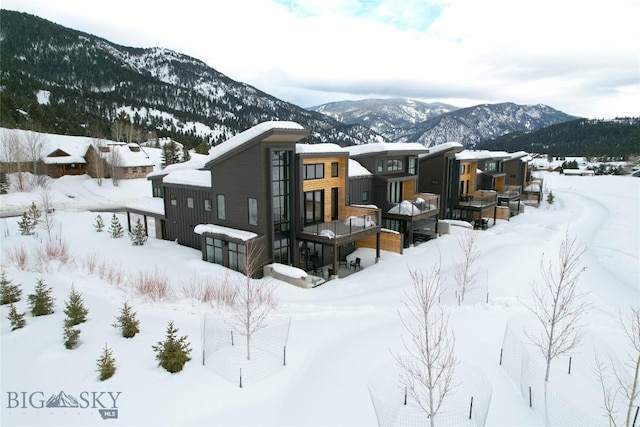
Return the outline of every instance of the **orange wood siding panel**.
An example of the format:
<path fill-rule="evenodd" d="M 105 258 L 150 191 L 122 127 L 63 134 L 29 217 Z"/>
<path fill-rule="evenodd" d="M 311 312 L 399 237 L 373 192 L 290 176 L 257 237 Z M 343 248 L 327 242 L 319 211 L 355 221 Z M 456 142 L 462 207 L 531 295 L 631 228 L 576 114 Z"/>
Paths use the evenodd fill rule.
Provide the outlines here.
<path fill-rule="evenodd" d="M 347 159 L 343 157 L 331 158 L 309 158 L 303 159 L 303 164 L 314 164 L 323 163 L 324 167 L 324 178 L 320 179 L 303 180 L 303 192 L 319 190 L 324 190 L 324 221 L 328 222 L 331 221 L 331 189 L 338 187 L 338 214 L 339 218 L 345 218 L 346 188 L 346 163 Z M 338 162 L 338 177 L 331 177 L 331 163 Z"/>

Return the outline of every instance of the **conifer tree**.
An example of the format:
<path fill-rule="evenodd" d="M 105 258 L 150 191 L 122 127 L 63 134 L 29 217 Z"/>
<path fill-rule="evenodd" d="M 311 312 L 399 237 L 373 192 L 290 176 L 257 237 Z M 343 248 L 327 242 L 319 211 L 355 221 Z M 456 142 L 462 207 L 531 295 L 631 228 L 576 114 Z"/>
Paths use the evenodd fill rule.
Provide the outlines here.
<path fill-rule="evenodd" d="M 84 306 L 84 305 L 81 293 L 77 292 L 72 286 L 68 301 L 65 303 L 65 307 L 64 312 L 67 316 L 65 322 L 69 324 L 69 326 L 74 326 L 86 322 L 86 318 L 88 311 Z"/>
<path fill-rule="evenodd" d="M 36 202 L 32 202 L 30 206 L 28 211 L 28 215 L 32 225 L 32 229 L 36 229 L 34 228 L 39 224 L 41 216 L 41 212 L 37 207 L 35 203 Z"/>
<path fill-rule="evenodd" d="M 11 302 L 9 313 L 7 317 L 10 321 L 11 325 L 11 331 L 25 327 L 26 322 L 24 318 L 25 313 L 18 313 L 14 304 Z"/>
<path fill-rule="evenodd" d="M 6 271 L 2 270 L 0 273 L 0 305 L 9 304 L 15 303 L 21 299 L 22 291 L 19 285 L 13 285 L 11 281 L 7 277 Z"/>
<path fill-rule="evenodd" d="M 131 338 L 135 336 L 139 331 L 139 321 L 136 317 L 136 313 L 132 311 L 131 307 L 130 307 L 126 301 L 125 301 L 116 322 L 113 326 L 121 329 L 122 336 L 126 338 Z"/>
<path fill-rule="evenodd" d="M 553 204 L 554 202 L 554 198 L 555 198 L 551 190 L 550 190 L 547 196 L 547 203 L 549 204 Z"/>
<path fill-rule="evenodd" d="M 76 347 L 78 343 L 81 330 L 73 327 L 65 321 L 63 331 L 64 345 L 66 349 L 72 349 Z"/>
<path fill-rule="evenodd" d="M 112 238 L 119 238 L 123 236 L 124 234 L 124 230 L 120 222 L 115 213 L 114 213 L 112 217 L 111 223 L 110 227 L 108 231 Z"/>
<path fill-rule="evenodd" d="M 166 339 L 164 342 L 160 341 L 157 345 L 151 346 L 156 353 L 156 358 L 161 366 L 170 373 L 175 373 L 181 371 L 185 363 L 190 359 L 189 355 L 191 351 L 190 344 L 186 342 L 187 336 L 183 336 L 179 338 L 176 337 L 178 329 L 174 327 L 173 320 L 168 323 Z"/>
<path fill-rule="evenodd" d="M 104 350 L 97 362 L 98 369 L 97 370 L 100 374 L 99 378 L 101 382 L 112 377 L 116 371 L 116 367 L 115 360 L 112 355 L 112 350 L 105 344 Z"/>
<path fill-rule="evenodd" d="M 30 313 L 34 316 L 38 316 L 52 314 L 54 311 L 54 299 L 51 294 L 52 292 L 52 288 L 46 286 L 43 279 L 38 279 L 34 294 L 27 295 L 28 303 Z"/>
<path fill-rule="evenodd" d="M 95 220 L 94 224 L 93 224 L 97 232 L 102 232 L 104 228 L 104 222 L 101 216 L 102 215 L 98 215 Z"/>
<path fill-rule="evenodd" d="M 190 150 L 185 146 L 183 149 L 182 161 L 185 162 L 191 160 Z"/>
<path fill-rule="evenodd" d="M 147 237 L 146 231 L 139 217 L 138 218 L 132 232 L 129 232 L 130 237 L 133 245 L 137 245 L 139 246 L 143 245 L 147 241 L 148 235 Z"/>
<path fill-rule="evenodd" d="M 34 226 L 33 228 L 32 222 L 27 211 L 24 211 L 20 219 L 17 224 L 21 235 L 31 235 L 33 232 Z"/>
<path fill-rule="evenodd" d="M 7 194 L 10 186 L 9 184 L 8 175 L 4 172 L 0 172 L 0 194 Z"/>

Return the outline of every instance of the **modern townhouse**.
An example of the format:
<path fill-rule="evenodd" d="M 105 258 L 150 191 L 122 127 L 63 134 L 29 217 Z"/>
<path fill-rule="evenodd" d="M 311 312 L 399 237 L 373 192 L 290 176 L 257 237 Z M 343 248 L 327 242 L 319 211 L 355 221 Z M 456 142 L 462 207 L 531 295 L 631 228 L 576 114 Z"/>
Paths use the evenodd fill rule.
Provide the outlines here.
<path fill-rule="evenodd" d="M 435 237 L 437 233 L 437 222 L 440 211 L 440 198 L 439 194 L 419 192 L 418 187 L 419 165 L 418 156 L 427 152 L 425 147 L 417 143 L 374 143 L 347 147 L 351 158 L 359 162 L 362 166 L 373 174 L 372 198 L 367 202 L 377 206 L 381 209 L 382 226 L 386 229 L 394 230 L 403 236 L 403 247 L 409 247 L 415 243 Z"/>

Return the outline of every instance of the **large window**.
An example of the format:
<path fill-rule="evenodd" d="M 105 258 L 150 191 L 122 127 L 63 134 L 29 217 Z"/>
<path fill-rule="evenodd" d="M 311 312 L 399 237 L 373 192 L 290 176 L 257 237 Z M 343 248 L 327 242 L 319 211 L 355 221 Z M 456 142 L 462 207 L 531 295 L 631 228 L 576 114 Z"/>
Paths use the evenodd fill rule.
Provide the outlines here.
<path fill-rule="evenodd" d="M 331 165 L 331 177 L 338 177 L 339 175 L 339 163 L 337 162 L 332 162 Z"/>
<path fill-rule="evenodd" d="M 324 178 L 324 163 L 319 163 L 317 164 L 307 164 L 303 165 L 304 169 L 303 170 L 303 179 L 307 180 Z"/>
<path fill-rule="evenodd" d="M 246 252 L 245 245 L 243 244 L 232 242 L 228 242 L 229 262 L 229 268 L 238 271 L 244 272 Z"/>
<path fill-rule="evenodd" d="M 400 203 L 402 200 L 402 182 L 396 181 L 398 182 L 390 182 L 388 185 L 388 194 L 387 199 L 389 203 Z"/>
<path fill-rule="evenodd" d="M 403 171 L 403 163 L 402 159 L 391 159 L 387 160 L 387 171 L 390 172 L 396 172 Z"/>
<path fill-rule="evenodd" d="M 222 251 L 223 241 L 212 237 L 206 237 L 205 239 L 206 257 L 206 261 L 212 263 L 223 265 L 223 258 Z"/>
<path fill-rule="evenodd" d="M 304 224 L 310 224 L 324 221 L 323 220 L 324 204 L 324 190 L 317 190 L 315 191 L 309 191 L 304 193 L 305 203 L 305 209 Z"/>
<path fill-rule="evenodd" d="M 272 211 L 274 227 L 274 232 L 286 232 L 290 230 L 290 189 L 291 151 L 273 151 L 272 156 Z"/>
<path fill-rule="evenodd" d="M 417 160 L 419 160 L 415 157 L 411 157 L 410 159 L 409 157 L 408 172 L 409 174 L 416 175 L 417 173 Z"/>
<path fill-rule="evenodd" d="M 377 160 L 377 172 L 379 173 L 383 172 L 383 160 Z"/>
<path fill-rule="evenodd" d="M 257 199 L 253 198 L 248 198 L 248 221 L 249 225 L 256 226 L 258 225 L 258 204 Z"/>
<path fill-rule="evenodd" d="M 217 213 L 218 219 L 223 220 L 227 219 L 226 218 L 225 196 L 225 195 L 221 194 L 217 194 Z"/>
<path fill-rule="evenodd" d="M 274 262 L 284 264 L 289 264 L 290 262 L 289 254 L 290 240 L 289 238 L 283 238 L 275 241 L 274 240 L 273 255 Z"/>

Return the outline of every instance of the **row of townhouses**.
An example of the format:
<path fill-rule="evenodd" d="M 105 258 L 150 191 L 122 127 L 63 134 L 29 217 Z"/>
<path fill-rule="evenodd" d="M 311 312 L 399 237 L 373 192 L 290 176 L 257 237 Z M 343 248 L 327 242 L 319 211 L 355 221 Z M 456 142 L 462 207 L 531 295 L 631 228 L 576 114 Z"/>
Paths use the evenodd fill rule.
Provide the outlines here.
<path fill-rule="evenodd" d="M 440 219 L 461 219 L 471 221 L 479 228 L 487 228 L 498 218 L 507 219 L 520 212 L 524 189 L 530 182 L 527 152 L 512 153 L 464 150 L 460 143 L 449 143 L 428 149 L 418 143 L 376 143 L 343 148 L 335 144 L 300 144 L 309 132 L 296 122 L 273 121 L 259 124 L 212 148 L 205 160 L 196 159 L 167 167 L 147 175 L 152 185 L 152 196 L 126 207 L 130 228 L 132 214 L 143 216 L 146 226 L 149 217 L 154 218 L 155 236 L 200 250 L 205 261 L 242 271 L 250 249 L 255 262 L 262 266 L 273 264 L 293 266 L 329 278 L 337 278 L 341 267 L 357 269 L 358 265 L 347 265 L 347 256 L 358 248 L 374 248 L 377 262 L 381 250 L 402 253 L 403 249 L 438 236 Z"/>

